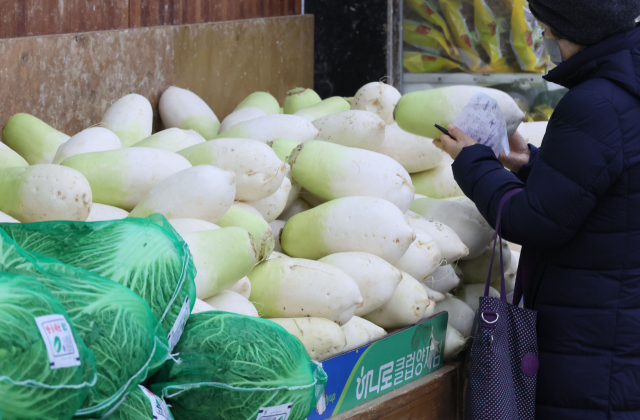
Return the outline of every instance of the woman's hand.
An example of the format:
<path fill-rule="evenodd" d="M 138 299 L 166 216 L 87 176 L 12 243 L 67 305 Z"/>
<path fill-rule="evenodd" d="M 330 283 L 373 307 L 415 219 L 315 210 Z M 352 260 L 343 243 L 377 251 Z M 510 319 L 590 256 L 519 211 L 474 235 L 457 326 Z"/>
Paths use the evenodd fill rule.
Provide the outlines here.
<path fill-rule="evenodd" d="M 444 134 L 440 138 L 434 140 L 433 144 L 450 155 L 452 159 L 456 159 L 463 147 L 470 146 L 478 143 L 474 139 L 467 135 L 462 130 L 450 124 L 447 128 L 449 132 L 454 138 Z"/>
<path fill-rule="evenodd" d="M 529 162 L 530 154 L 530 150 L 524 138 L 520 133 L 516 132 L 509 140 L 510 154 L 506 155 L 504 151 L 500 151 L 498 158 L 505 167 L 514 173 L 517 173 L 521 167 Z"/>

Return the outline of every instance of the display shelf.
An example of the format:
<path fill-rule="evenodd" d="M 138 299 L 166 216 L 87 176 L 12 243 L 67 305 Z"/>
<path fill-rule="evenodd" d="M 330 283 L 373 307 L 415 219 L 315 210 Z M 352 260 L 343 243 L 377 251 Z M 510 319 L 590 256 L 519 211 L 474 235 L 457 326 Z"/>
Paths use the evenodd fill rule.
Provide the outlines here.
<path fill-rule="evenodd" d="M 464 85 L 493 86 L 503 84 L 512 84 L 523 89 L 529 89 L 530 87 L 545 86 L 546 81 L 542 78 L 543 74 L 519 73 L 485 74 L 449 73 L 403 73 L 403 88 L 405 93 L 433 88 L 456 85 Z"/>

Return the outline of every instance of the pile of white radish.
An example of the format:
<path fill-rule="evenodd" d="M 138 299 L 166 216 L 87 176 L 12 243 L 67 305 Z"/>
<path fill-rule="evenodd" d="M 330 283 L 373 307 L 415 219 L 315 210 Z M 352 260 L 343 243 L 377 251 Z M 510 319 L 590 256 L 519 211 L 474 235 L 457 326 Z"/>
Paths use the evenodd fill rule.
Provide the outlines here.
<path fill-rule="evenodd" d="M 206 101 L 189 91 L 172 85 L 161 96 L 158 108 L 165 129 L 152 134 L 153 109 L 146 97 L 136 94 L 126 95 L 108 107 L 101 122 L 70 137 L 29 114 L 15 114 L 4 126 L 0 148 L 0 223 L 26 223 L 53 219 L 94 222 L 163 214 L 190 249 L 197 270 L 196 283 L 197 301 L 192 313 L 215 310 L 268 318 L 299 338 L 313 359 L 322 360 L 382 338 L 388 330 L 406 327 L 446 310 L 449 314 L 444 354 L 446 360 L 463 351 L 488 273 L 494 231 L 454 181 L 450 157 L 433 145 L 431 119 L 440 124 L 449 123 L 478 89 L 497 99 L 512 134 L 523 118 L 511 97 L 492 89 L 459 86 L 404 95 L 381 81 L 363 86 L 352 98 L 333 97 L 322 100 L 312 89 L 298 88 L 289 91 L 282 104 L 268 92 L 252 92 L 221 122 Z M 507 294 L 512 294 L 519 255 L 502 245 Z M 500 266 L 498 255 L 494 259 L 490 296 L 500 296 Z M 533 125 L 520 129 L 527 139 L 539 144 L 545 127 Z"/>

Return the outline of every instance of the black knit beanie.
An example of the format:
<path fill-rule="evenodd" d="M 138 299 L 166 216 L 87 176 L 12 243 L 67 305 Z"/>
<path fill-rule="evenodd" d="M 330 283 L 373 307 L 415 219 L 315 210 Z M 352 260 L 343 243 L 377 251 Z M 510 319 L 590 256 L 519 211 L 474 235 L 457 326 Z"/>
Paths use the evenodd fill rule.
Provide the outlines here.
<path fill-rule="evenodd" d="M 579 45 L 588 46 L 596 43 L 612 35 L 629 31 L 635 27 L 635 20 L 640 14 L 640 0 L 529 0 L 530 10 L 537 19 L 550 27 L 555 35 L 559 38 L 565 39 Z"/>

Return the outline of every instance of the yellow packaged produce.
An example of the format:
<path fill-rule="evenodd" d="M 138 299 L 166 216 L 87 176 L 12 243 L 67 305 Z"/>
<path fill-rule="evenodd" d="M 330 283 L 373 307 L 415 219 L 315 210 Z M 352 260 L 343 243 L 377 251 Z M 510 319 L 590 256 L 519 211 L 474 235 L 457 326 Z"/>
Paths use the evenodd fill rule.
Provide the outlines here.
<path fill-rule="evenodd" d="M 533 121 L 549 121 L 554 111 L 554 109 L 545 104 L 544 104 L 537 106 L 534 109 Z"/>
<path fill-rule="evenodd" d="M 438 0 L 405 0 L 405 3 L 409 5 L 412 9 L 427 21 L 439 27 L 443 33 L 449 44 L 454 45 L 454 40 L 448 27 L 439 5 Z"/>
<path fill-rule="evenodd" d="M 475 32 L 474 17 L 474 8 L 473 3 L 466 0 L 440 0 L 441 9 L 451 31 L 457 47 L 459 48 L 460 55 L 465 64 L 473 71 L 477 71 L 489 62 L 488 56 L 479 48 L 480 44 Z"/>
<path fill-rule="evenodd" d="M 544 70 L 544 65 L 549 60 L 544 45 L 543 29 L 530 11 L 526 0 L 514 0 L 513 12 L 511 18 L 511 44 L 520 67 L 524 71 L 542 73 Z"/>
<path fill-rule="evenodd" d="M 438 54 L 445 52 L 450 55 L 453 55 L 453 49 L 447 42 L 442 32 L 435 27 L 427 24 L 408 20 L 404 20 L 403 23 L 403 41 L 420 49 L 431 53 Z"/>
<path fill-rule="evenodd" d="M 450 59 L 441 56 L 416 52 L 405 52 L 403 55 L 403 65 L 410 73 L 435 73 L 447 70 L 463 70 L 463 67 L 458 63 Z"/>
<path fill-rule="evenodd" d="M 496 63 L 506 57 L 515 55 L 510 44 L 510 35 L 511 17 L 513 9 L 512 0 L 474 0 L 474 22 L 482 46 L 489 57 L 491 64 Z"/>

